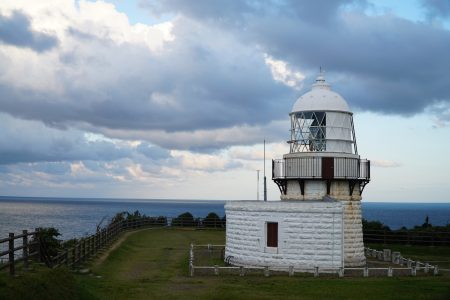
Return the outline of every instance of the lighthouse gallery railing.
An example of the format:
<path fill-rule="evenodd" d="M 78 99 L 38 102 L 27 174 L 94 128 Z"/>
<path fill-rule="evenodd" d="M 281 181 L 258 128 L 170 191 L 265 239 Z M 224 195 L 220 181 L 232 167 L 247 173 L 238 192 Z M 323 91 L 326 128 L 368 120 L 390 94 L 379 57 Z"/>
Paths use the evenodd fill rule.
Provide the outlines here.
<path fill-rule="evenodd" d="M 322 164 L 322 157 L 296 157 L 294 158 L 288 158 L 272 160 L 272 179 L 278 179 L 299 178 L 306 179 L 319 179 L 323 177 L 322 174 L 323 169 Z M 370 180 L 370 161 L 365 159 L 350 158 L 342 157 L 335 157 L 333 160 L 333 167 L 334 179 L 351 179 Z"/>

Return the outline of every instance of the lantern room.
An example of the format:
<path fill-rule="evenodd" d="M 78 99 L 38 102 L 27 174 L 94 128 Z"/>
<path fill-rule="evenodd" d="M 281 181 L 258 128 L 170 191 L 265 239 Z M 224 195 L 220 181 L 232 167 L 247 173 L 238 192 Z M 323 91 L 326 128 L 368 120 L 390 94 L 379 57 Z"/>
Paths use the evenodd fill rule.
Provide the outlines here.
<path fill-rule="evenodd" d="M 326 82 L 322 72 L 321 72 L 311 90 L 299 98 L 294 105 L 290 114 L 291 124 L 291 138 L 288 142 L 290 145 L 290 153 L 303 152 L 329 152 L 357 154 L 357 149 L 352 114 L 345 100 L 338 94 L 332 91 L 330 85 Z"/>

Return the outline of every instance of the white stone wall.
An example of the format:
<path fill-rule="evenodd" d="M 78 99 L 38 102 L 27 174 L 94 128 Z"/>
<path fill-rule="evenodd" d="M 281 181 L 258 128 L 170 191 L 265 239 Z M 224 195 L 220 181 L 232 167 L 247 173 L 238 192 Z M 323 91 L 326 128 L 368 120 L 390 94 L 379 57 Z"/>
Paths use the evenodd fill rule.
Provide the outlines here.
<path fill-rule="evenodd" d="M 358 184 L 354 188 L 352 196 L 349 195 L 349 186 L 348 181 L 339 180 L 335 180 L 331 182 L 330 196 L 342 203 L 344 210 L 344 261 L 346 267 L 364 266 L 366 262 L 364 254 L 363 234 L 362 229 L 361 198 Z M 305 190 L 304 195 L 301 195 L 298 180 L 291 180 L 287 182 L 287 195 L 281 195 L 281 200 L 304 201 L 321 201 L 326 194 L 326 181 L 322 180 L 305 180 Z"/>
<path fill-rule="evenodd" d="M 340 201 L 343 205 L 344 209 L 344 261 L 345 267 L 349 267 L 364 266 L 366 262 L 364 252 L 363 235 L 362 228 L 361 205 L 361 201 Z"/>
<path fill-rule="evenodd" d="M 272 268 L 287 268 L 292 265 L 296 270 L 309 269 L 317 266 L 321 268 L 340 268 L 343 263 L 343 229 L 343 206 L 341 202 L 309 201 L 280 201 L 274 202 L 252 201 L 231 201 L 224 206 L 227 219 L 225 257 L 232 256 L 231 262 L 235 265 L 244 266 L 268 266 Z M 266 247 L 266 222 L 278 222 L 278 248 Z"/>

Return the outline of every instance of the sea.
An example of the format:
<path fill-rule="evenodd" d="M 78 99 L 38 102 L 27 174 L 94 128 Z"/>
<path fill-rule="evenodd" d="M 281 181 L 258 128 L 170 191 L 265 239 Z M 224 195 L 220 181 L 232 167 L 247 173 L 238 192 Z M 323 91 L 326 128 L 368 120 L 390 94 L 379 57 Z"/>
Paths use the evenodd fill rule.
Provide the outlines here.
<path fill-rule="evenodd" d="M 98 224 L 105 225 L 116 213 L 126 211 L 132 213 L 137 210 L 142 214 L 149 216 L 158 216 L 175 217 L 185 212 L 189 212 L 196 217 L 205 217 L 209 212 L 214 212 L 220 216 L 224 216 L 224 205 L 226 201 L 210 200 L 212 201 L 203 200 L 123 199 L 113 199 L 61 198 L 17 197 L 0 197 L 0 239 L 7 237 L 9 232 L 20 233 L 25 229 L 30 230 L 39 227 L 56 227 L 62 235 L 58 238 L 65 240 L 76 237 L 82 237 L 94 233 Z M 393 229 L 398 229 L 402 227 L 410 228 L 423 224 L 427 215 L 430 224 L 444 226 L 450 223 L 450 203 L 403 203 L 381 202 L 366 202 L 362 201 L 362 213 L 364 218 L 370 221 L 379 221 Z"/>

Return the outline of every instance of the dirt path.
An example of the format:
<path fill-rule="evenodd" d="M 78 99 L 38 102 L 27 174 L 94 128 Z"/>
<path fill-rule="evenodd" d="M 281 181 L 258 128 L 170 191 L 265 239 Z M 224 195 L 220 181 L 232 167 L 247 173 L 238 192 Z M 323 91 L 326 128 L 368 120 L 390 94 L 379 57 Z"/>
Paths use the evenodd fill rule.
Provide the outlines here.
<path fill-rule="evenodd" d="M 119 239 L 114 242 L 113 245 L 108 248 L 108 249 L 95 259 L 92 265 L 97 266 L 101 264 L 108 258 L 109 254 L 121 245 L 130 235 L 144 230 L 149 230 L 153 228 L 147 228 L 143 229 L 130 231 L 128 231 L 121 235 Z"/>

